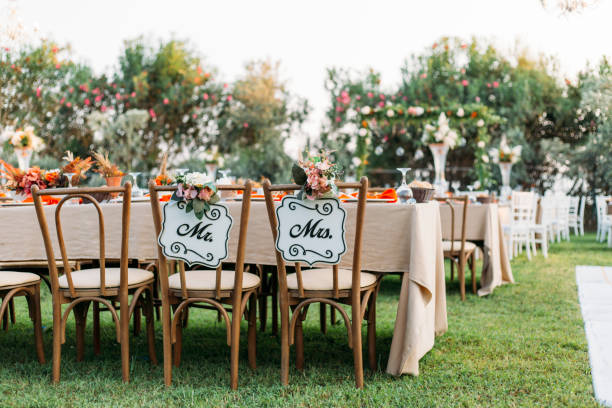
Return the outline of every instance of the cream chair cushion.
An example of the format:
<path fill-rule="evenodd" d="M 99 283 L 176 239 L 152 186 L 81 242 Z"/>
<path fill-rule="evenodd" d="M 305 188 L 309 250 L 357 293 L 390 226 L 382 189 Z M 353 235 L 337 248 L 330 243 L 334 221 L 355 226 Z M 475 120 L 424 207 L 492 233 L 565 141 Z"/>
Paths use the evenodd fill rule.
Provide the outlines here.
<path fill-rule="evenodd" d="M 100 268 L 92 268 L 90 269 L 78 270 L 72 271 L 71 275 L 73 283 L 75 289 L 89 289 L 100 288 Z M 128 286 L 130 286 L 145 282 L 154 278 L 153 272 L 136 268 L 128 268 Z M 107 288 L 120 287 L 120 268 L 105 268 L 105 284 Z M 69 288 L 66 274 L 59 277 L 59 284 L 60 288 Z"/>
<path fill-rule="evenodd" d="M 35 283 L 40 281 L 40 277 L 35 274 L 27 272 L 1 271 L 0 272 L 0 288 L 4 287 L 24 285 Z"/>
<path fill-rule="evenodd" d="M 333 290 L 333 268 L 316 268 L 318 269 L 302 270 L 302 281 L 304 290 Z M 352 270 L 346 269 L 338 269 L 338 290 L 351 289 L 352 283 Z M 360 272 L 360 287 L 366 287 L 376 283 L 376 276 L 370 273 Z M 293 290 L 298 290 L 297 276 L 295 273 L 287 274 L 287 288 Z"/>
<path fill-rule="evenodd" d="M 216 270 L 194 270 L 185 272 L 185 282 L 187 290 L 216 290 Z M 235 278 L 235 271 L 221 271 L 220 290 L 233 290 Z M 247 272 L 243 272 L 243 290 L 251 289 L 258 286 L 260 282 L 259 276 Z M 168 277 L 169 287 L 172 289 L 181 290 L 180 273 L 176 273 Z"/>
<path fill-rule="evenodd" d="M 476 249 L 476 245 L 470 241 L 466 241 L 465 243 L 464 250 L 466 251 L 470 251 Z M 443 251 L 451 251 L 451 242 L 453 241 L 447 240 L 449 241 L 445 240 L 442 242 L 443 246 Z M 461 240 L 453 242 L 452 249 L 455 251 L 460 251 L 461 249 Z"/>

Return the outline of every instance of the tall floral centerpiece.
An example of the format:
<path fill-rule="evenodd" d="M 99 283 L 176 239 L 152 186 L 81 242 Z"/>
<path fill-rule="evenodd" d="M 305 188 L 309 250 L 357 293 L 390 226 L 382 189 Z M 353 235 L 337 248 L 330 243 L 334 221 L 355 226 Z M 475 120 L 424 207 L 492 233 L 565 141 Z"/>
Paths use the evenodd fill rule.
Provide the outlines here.
<path fill-rule="evenodd" d="M 520 145 L 512 147 L 509 146 L 505 137 L 503 137 L 498 148 L 492 148 L 489 152 L 494 163 L 498 164 L 500 168 L 502 179 L 502 187 L 500 191 L 501 197 L 505 199 L 511 194 L 512 190 L 510 186 L 510 180 L 512 165 L 517 162 L 518 162 L 521 156 L 522 148 Z"/>
<path fill-rule="evenodd" d="M 298 199 L 307 199 L 312 200 L 336 197 L 338 190 L 333 181 L 340 175 L 341 171 L 340 166 L 331 162 L 326 152 L 321 152 L 318 156 L 310 155 L 294 164 L 292 170 L 292 175 L 295 183 L 302 186 L 301 190 L 298 193 Z"/>
<path fill-rule="evenodd" d="M 30 166 L 30 163 L 33 152 L 39 150 L 43 145 L 42 139 L 35 135 L 33 126 L 27 126 L 22 129 L 12 130 L 8 130 L 6 133 L 9 143 L 13 148 L 17 157 L 19 169 L 26 171 Z"/>
<path fill-rule="evenodd" d="M 450 128 L 449 121 L 444 113 L 441 113 L 435 124 L 426 124 L 424 130 L 422 141 L 427 144 L 432 153 L 434 161 L 435 175 L 434 185 L 439 194 L 444 193 L 448 190 L 448 183 L 445 178 L 445 172 L 446 160 L 449 149 L 453 149 L 457 145 L 460 140 L 460 135 L 454 130 Z"/>

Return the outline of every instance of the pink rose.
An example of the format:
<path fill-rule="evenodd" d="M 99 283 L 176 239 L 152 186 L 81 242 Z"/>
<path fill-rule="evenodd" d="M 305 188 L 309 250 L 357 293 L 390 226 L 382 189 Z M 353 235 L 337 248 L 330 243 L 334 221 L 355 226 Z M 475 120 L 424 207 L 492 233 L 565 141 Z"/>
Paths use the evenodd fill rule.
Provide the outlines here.
<path fill-rule="evenodd" d="M 85 98 L 84 103 L 86 106 L 89 106 L 91 103 L 89 99 L 87 98 Z"/>
<path fill-rule="evenodd" d="M 372 92 L 368 92 L 367 96 L 370 98 L 374 97 L 373 96 L 373 93 Z"/>
<path fill-rule="evenodd" d="M 499 82 L 495 81 L 493 83 L 493 87 L 496 88 L 498 88 L 499 84 Z"/>
<path fill-rule="evenodd" d="M 228 95 L 227 97 L 227 101 L 231 101 L 233 97 L 231 96 L 233 95 Z"/>
<path fill-rule="evenodd" d="M 384 107 L 385 105 L 386 104 L 382 101 L 381 100 L 378 104 L 379 107 Z"/>
<path fill-rule="evenodd" d="M 39 87 L 37 87 L 36 91 L 36 95 L 39 99 L 41 95 L 41 88 Z"/>
<path fill-rule="evenodd" d="M 116 93 L 115 97 L 116 97 L 117 100 L 121 100 L 121 95 L 120 93 Z"/>
<path fill-rule="evenodd" d="M 204 93 L 203 95 L 203 99 L 206 100 L 210 99 L 209 98 L 209 97 L 208 93 Z"/>
<path fill-rule="evenodd" d="M 105 105 L 102 105 L 100 108 L 100 109 L 102 113 L 106 112 L 107 108 Z"/>
<path fill-rule="evenodd" d="M 182 183 L 180 184 L 178 184 L 176 192 L 177 197 L 184 197 L 184 192 Z"/>
<path fill-rule="evenodd" d="M 94 102 L 100 102 L 102 100 L 102 96 L 101 95 L 97 95 L 99 96 L 96 96 L 94 100 L 96 101 Z"/>
<path fill-rule="evenodd" d="M 461 82 L 464 87 L 468 86 L 469 82 L 465 79 L 463 80 L 461 81 L 463 82 Z"/>
<path fill-rule="evenodd" d="M 168 98 L 164 98 L 163 100 L 163 104 L 165 105 L 169 104 L 169 100 Z"/>
<path fill-rule="evenodd" d="M 243 127 L 246 128 L 250 127 L 249 126 L 249 124 L 245 122 L 244 124 L 243 122 Z"/>
<path fill-rule="evenodd" d="M 153 109 L 149 109 L 149 113 L 152 118 L 156 118 L 156 114 L 154 110 Z"/>
<path fill-rule="evenodd" d="M 136 97 L 136 92 L 132 92 L 131 95 L 132 98 Z"/>
<path fill-rule="evenodd" d="M 198 198 L 204 201 L 209 201 L 212 195 L 212 190 L 211 190 L 208 188 L 204 188 L 199 192 L 198 197 Z"/>
<path fill-rule="evenodd" d="M 190 187 L 186 192 L 186 194 L 187 198 L 192 199 L 196 198 L 198 194 L 197 190 L 194 188 Z"/>

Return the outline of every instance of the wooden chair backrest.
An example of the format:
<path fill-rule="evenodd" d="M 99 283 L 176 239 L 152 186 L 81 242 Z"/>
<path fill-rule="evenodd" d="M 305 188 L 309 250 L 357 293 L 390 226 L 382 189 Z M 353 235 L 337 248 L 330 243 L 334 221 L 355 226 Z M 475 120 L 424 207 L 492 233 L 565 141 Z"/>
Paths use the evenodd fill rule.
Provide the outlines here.
<path fill-rule="evenodd" d="M 455 236 L 456 225 L 455 223 L 456 219 L 455 212 L 457 206 L 462 205 L 461 237 L 460 252 L 463 253 L 465 248 L 466 236 L 467 214 L 467 210 L 469 202 L 469 196 L 465 195 L 460 197 L 451 197 L 447 198 L 443 197 L 434 198 L 438 201 L 442 203 L 446 203 L 450 207 L 451 215 L 451 252 L 454 252 Z"/>
<path fill-rule="evenodd" d="M 252 182 L 248 180 L 242 185 L 216 185 L 218 191 L 229 191 L 242 192 L 242 201 L 238 243 L 236 258 L 235 276 L 234 285 L 234 295 L 240 294 L 242 290 L 246 241 L 246 237 L 250 211 L 252 187 Z M 173 192 L 177 190 L 177 185 L 165 186 L 157 186 L 153 180 L 149 184 L 149 188 L 152 212 L 154 222 L 156 231 L 156 238 L 161 233 L 162 223 L 162 215 L 159 197 L 160 192 Z M 163 296 L 167 295 L 169 288 L 169 284 L 168 280 L 169 274 L 168 260 L 163 253 L 159 244 L 157 244 L 160 275 L 159 277 Z M 186 286 L 185 269 L 184 261 L 177 261 L 178 267 L 178 272 L 175 270 L 170 271 L 172 274 L 179 273 L 182 299 L 187 299 L 188 295 Z M 215 296 L 218 300 L 221 296 L 221 278 L 222 266 L 221 263 L 216 269 Z"/>
<path fill-rule="evenodd" d="M 385 187 L 370 187 L 369 189 L 368 187 L 368 192 L 376 193 L 380 193 L 385 191 L 389 188 Z"/>
<path fill-rule="evenodd" d="M 363 231 L 363 227 L 368 187 L 368 181 L 367 177 L 362 177 L 360 182 L 337 182 L 336 185 L 339 190 L 354 189 L 358 189 L 359 193 L 358 197 L 352 268 L 352 296 L 359 296 L 360 290 L 361 254 Z M 274 243 L 276 243 L 278 231 L 278 224 L 276 216 L 274 201 L 272 195 L 273 192 L 295 192 L 302 187 L 296 184 L 278 185 L 272 185 L 269 180 L 265 180 L 263 186 L 269 220 Z M 286 272 L 286 267 L 285 262 L 279 251 L 275 249 L 277 262 L 279 285 L 280 290 L 287 291 Z M 296 262 L 295 265 L 299 296 L 304 298 L 304 290 L 300 262 Z M 338 285 L 338 272 L 339 268 L 337 264 L 332 266 L 333 280 L 333 293 L 334 297 L 338 297 L 339 290 Z"/>
<path fill-rule="evenodd" d="M 128 251 L 131 198 L 132 187 L 130 182 L 126 182 L 122 187 L 98 187 L 47 189 L 41 190 L 35 185 L 32 189 L 32 195 L 44 242 L 48 263 L 51 285 L 54 293 L 59 291 L 59 276 L 49 230 L 41 197 L 42 195 L 63 196 L 55 208 L 55 227 L 63 265 L 63 272 L 66 276 L 69 291 L 72 297 L 77 297 L 72 278 L 72 271 L 66 249 L 61 221 L 61 211 L 66 201 L 76 198 L 87 200 L 94 205 L 98 215 L 100 279 L 100 290 L 102 295 L 106 296 L 105 261 L 105 233 L 103 213 L 97 197 L 109 196 L 113 193 L 119 193 L 123 195 L 122 210 L 122 236 L 120 258 L 120 292 L 127 291 Z"/>

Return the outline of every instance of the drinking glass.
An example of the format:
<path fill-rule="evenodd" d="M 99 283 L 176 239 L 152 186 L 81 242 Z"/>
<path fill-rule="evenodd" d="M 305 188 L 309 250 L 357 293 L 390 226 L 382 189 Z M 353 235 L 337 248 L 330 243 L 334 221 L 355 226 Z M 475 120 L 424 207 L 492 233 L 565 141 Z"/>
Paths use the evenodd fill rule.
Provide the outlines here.
<path fill-rule="evenodd" d="M 402 182 L 400 186 L 396 189 L 396 193 L 400 203 L 406 204 L 412 197 L 412 192 L 406 181 L 406 177 L 408 172 L 412 168 L 398 168 L 396 169 L 402 173 Z"/>
<path fill-rule="evenodd" d="M 143 192 L 138 185 L 138 177 L 143 173 L 139 172 L 129 172 L 130 177 L 132 178 L 133 184 L 132 192 L 132 196 L 137 197 L 144 196 Z"/>
<path fill-rule="evenodd" d="M 452 187 L 455 194 L 456 194 L 460 191 L 459 190 L 461 184 L 460 181 L 459 181 L 456 180 L 451 182 L 451 187 Z"/>

